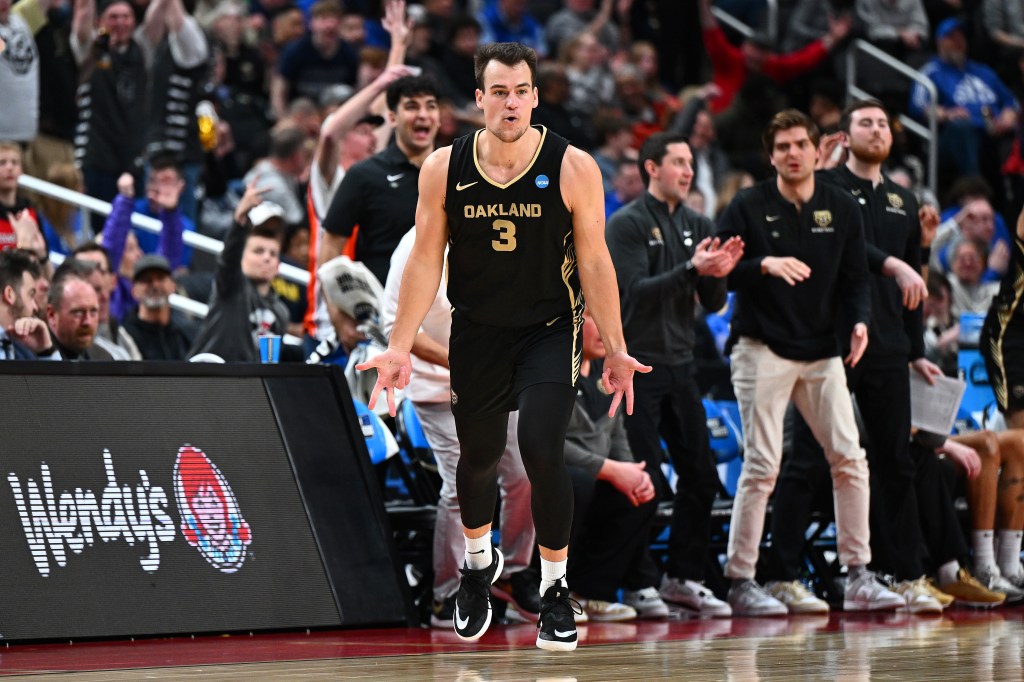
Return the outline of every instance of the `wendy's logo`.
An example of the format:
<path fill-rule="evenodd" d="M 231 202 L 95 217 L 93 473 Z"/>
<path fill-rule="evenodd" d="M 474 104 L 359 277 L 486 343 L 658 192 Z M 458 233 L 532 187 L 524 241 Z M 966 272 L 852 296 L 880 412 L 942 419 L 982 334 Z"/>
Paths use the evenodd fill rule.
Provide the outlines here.
<path fill-rule="evenodd" d="M 202 450 L 191 446 L 183 446 L 179 451 L 173 474 L 173 485 L 177 506 L 181 515 L 181 530 L 188 543 L 197 548 L 200 554 L 214 567 L 224 573 L 233 573 L 239 570 L 244 562 L 252 539 L 250 526 L 243 518 L 233 491 L 223 475 Z"/>

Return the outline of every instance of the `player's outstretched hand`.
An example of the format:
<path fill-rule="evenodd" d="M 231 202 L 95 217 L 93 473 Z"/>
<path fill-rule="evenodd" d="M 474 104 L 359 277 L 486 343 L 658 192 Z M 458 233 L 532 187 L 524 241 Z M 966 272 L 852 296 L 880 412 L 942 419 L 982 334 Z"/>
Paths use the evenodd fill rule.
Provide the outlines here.
<path fill-rule="evenodd" d="M 411 362 L 410 353 L 396 350 L 390 348 L 384 352 L 377 355 L 363 363 L 356 365 L 356 370 L 363 371 L 377 369 L 377 378 L 368 403 L 370 410 L 374 409 L 378 396 L 382 390 L 385 391 L 390 415 L 396 416 L 395 392 L 404 388 L 408 385 L 411 372 Z"/>
<path fill-rule="evenodd" d="M 604 370 L 602 376 L 603 385 L 613 397 L 609 412 L 610 417 L 614 416 L 624 396 L 625 397 L 627 414 L 633 414 L 633 372 L 649 373 L 653 368 L 642 364 L 629 355 L 624 351 L 618 351 L 607 356 L 604 362 Z"/>

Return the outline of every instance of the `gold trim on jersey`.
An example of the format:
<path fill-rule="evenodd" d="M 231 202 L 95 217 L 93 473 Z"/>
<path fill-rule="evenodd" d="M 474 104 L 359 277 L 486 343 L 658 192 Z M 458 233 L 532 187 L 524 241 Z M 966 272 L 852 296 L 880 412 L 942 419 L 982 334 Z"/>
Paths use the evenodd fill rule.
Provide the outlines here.
<path fill-rule="evenodd" d="M 547 129 L 545 126 L 540 126 L 541 138 L 533 157 L 523 171 L 510 181 L 504 184 L 499 183 L 487 176 L 480 165 L 478 155 L 478 138 L 486 129 L 479 130 L 474 134 L 473 147 L 473 162 L 478 172 L 483 179 L 490 184 L 500 189 L 507 188 L 522 178 L 530 171 L 537 160 L 540 154 L 546 139 Z"/>
<path fill-rule="evenodd" d="M 573 318 L 572 363 L 572 385 L 576 385 L 580 374 L 582 361 L 582 346 L 580 342 L 580 336 L 582 328 L 584 304 L 582 295 L 577 296 L 577 292 L 573 288 L 570 282 L 571 275 L 577 271 L 577 262 L 574 243 L 572 240 L 573 232 L 571 228 L 563 239 L 564 259 L 561 268 L 562 279 L 568 289 L 570 308 Z"/>
<path fill-rule="evenodd" d="M 1013 286 L 1015 293 L 1012 305 L 999 308 L 997 316 L 999 328 L 998 334 L 990 342 L 989 350 L 993 362 L 999 369 L 1000 377 L 991 383 L 999 405 L 1005 409 L 1008 405 L 1008 383 L 1005 364 L 1002 352 L 1003 341 L 1011 319 L 1021 305 L 1022 298 L 1024 298 L 1024 271 L 1015 262 L 1016 274 Z M 1018 238 L 1014 243 L 1024 256 L 1024 242 Z"/>

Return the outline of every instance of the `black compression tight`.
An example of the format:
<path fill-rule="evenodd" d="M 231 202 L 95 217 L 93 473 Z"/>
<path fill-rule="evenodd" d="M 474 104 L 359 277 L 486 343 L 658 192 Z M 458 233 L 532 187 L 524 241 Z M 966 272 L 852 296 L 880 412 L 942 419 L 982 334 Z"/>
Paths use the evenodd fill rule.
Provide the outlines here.
<path fill-rule="evenodd" d="M 518 396 L 519 418 L 518 438 L 524 465 L 532 486 L 532 511 L 538 542 L 543 547 L 556 550 L 568 546 L 573 510 L 573 495 L 571 482 L 564 463 L 564 440 L 576 395 L 575 388 L 566 384 L 544 383 L 527 387 Z M 480 418 L 455 418 L 461 450 L 456 481 L 463 525 L 471 530 L 492 523 L 496 503 L 497 487 L 497 464 L 505 449 L 507 414 L 499 414 Z"/>

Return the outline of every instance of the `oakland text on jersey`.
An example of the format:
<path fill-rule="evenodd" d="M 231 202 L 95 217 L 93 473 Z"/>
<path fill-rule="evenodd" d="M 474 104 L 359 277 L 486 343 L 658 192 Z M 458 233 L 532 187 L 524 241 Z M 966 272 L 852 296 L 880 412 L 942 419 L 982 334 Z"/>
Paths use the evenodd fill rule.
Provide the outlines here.
<path fill-rule="evenodd" d="M 540 218 L 542 214 L 541 204 L 535 203 L 512 203 L 510 204 L 467 204 L 464 208 L 464 217 L 469 219 L 495 217 L 525 217 Z"/>

